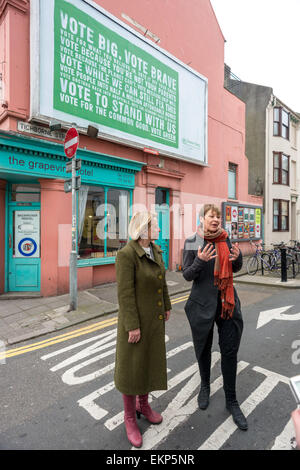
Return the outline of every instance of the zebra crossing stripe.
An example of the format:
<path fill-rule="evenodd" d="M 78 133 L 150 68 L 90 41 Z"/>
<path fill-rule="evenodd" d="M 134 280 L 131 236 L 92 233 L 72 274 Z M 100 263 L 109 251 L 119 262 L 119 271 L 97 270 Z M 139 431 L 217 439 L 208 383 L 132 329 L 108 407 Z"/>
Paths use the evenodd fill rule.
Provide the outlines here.
<path fill-rule="evenodd" d="M 246 400 L 242 403 L 241 408 L 246 417 L 251 414 L 254 410 L 272 391 L 276 387 L 280 380 L 276 377 L 277 373 L 273 375 L 266 377 L 262 383 L 256 388 Z M 199 448 L 198 450 L 216 450 L 220 449 L 229 438 L 237 429 L 237 428 L 233 421 L 231 415 L 227 420 L 222 423 Z"/>
<path fill-rule="evenodd" d="M 189 418 L 189 416 L 195 412 L 198 408 L 197 395 L 192 398 L 187 404 L 186 406 L 182 406 L 197 388 L 198 390 L 200 382 L 199 372 L 196 372 L 190 380 L 179 392 L 168 406 L 166 410 L 162 413 L 164 419 L 162 423 L 159 427 L 151 426 L 143 436 L 143 445 L 140 450 L 148 450 L 152 449 L 163 441 L 177 427 Z M 211 395 L 217 392 L 223 385 L 223 380 L 220 375 L 211 385 Z M 212 355 L 212 368 L 220 357 L 220 353 L 215 351 Z M 238 365 L 237 373 L 239 373 L 250 364 L 241 361 Z"/>
<path fill-rule="evenodd" d="M 295 436 L 295 431 L 292 419 L 290 419 L 287 424 L 284 428 L 281 434 L 276 437 L 274 444 L 271 450 L 291 450 L 291 437 Z"/>

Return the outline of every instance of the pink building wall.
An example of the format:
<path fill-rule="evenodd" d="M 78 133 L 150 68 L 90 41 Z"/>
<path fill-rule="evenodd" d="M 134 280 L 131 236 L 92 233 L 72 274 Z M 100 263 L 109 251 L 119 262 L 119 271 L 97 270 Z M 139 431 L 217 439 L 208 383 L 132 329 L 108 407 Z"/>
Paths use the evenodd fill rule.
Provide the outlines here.
<path fill-rule="evenodd" d="M 91 139 L 85 136 L 80 136 L 80 147 L 85 147 L 89 150 L 144 162 L 149 166 L 136 175 L 136 188 L 134 192 L 134 203 L 143 203 L 149 207 L 154 202 L 155 186 L 170 188 L 170 204 L 177 204 L 181 207 L 179 217 L 184 218 L 184 206 L 192 203 L 191 224 L 179 240 L 173 237 L 170 241 L 170 268 L 174 269 L 181 260 L 181 252 L 185 238 L 196 229 L 196 204 L 207 202 L 220 203 L 228 199 L 228 162 L 238 164 L 237 185 L 237 198 L 240 203 L 262 204 L 262 199 L 248 195 L 248 161 L 245 155 L 245 104 L 224 88 L 224 38 L 209 0 L 131 0 L 127 2 L 120 0 L 95 0 L 99 5 L 126 23 L 122 16 L 123 12 L 161 38 L 159 45 L 208 79 L 208 168 L 164 156 L 164 169 L 158 169 L 159 157 L 147 154 L 139 150 L 97 139 Z M 17 120 L 28 120 L 30 111 L 30 27 L 29 0 L 1 0 L 0 5 L 0 71 L 4 78 L 4 102 L 0 104 L 0 129 L 17 131 Z M 69 276 L 68 261 L 61 256 L 60 245 L 69 253 L 70 241 L 66 227 L 71 223 L 71 198 L 63 192 L 62 182 L 41 179 L 42 198 L 41 203 L 42 246 L 48 248 L 42 250 L 41 293 L 46 296 L 68 291 Z M 115 279 L 114 265 L 78 269 L 78 288 L 84 288 Z M 1 276 L 4 262 L 0 255 L 0 293 L 3 283 Z M 0 224 L 3 198 L 0 186 Z M 171 233 L 176 229 L 171 218 Z M 247 252 L 247 245 L 242 243 L 242 250 Z M 51 225 L 47 224 L 47 220 L 52 220 Z"/>

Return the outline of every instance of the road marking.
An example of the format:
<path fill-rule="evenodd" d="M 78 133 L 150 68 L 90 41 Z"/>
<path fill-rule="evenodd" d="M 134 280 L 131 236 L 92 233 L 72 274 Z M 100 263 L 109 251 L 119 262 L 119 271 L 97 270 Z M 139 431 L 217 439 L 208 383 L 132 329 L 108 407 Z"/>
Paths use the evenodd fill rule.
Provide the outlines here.
<path fill-rule="evenodd" d="M 286 384 L 287 378 L 281 375 L 259 367 L 255 367 L 252 369 L 267 376 L 262 383 L 256 388 L 246 400 L 242 403 L 241 408 L 246 417 L 251 414 L 254 410 L 272 391 L 278 384 L 278 383 L 282 381 Z M 198 450 L 219 450 L 229 438 L 237 429 L 237 428 L 233 421 L 231 415 L 227 420 L 223 422 L 209 438 L 200 446 Z"/>
<path fill-rule="evenodd" d="M 55 351 L 41 357 L 42 360 L 46 360 L 50 358 L 54 357 L 60 354 L 67 352 L 76 348 L 94 341 L 103 337 L 108 336 L 117 331 L 118 330 L 114 329 L 101 334 L 76 343 L 64 348 Z"/>
<path fill-rule="evenodd" d="M 184 407 L 183 405 L 199 386 L 200 382 L 199 372 L 197 371 L 190 380 L 177 394 L 162 414 L 164 419 L 162 423 L 157 429 L 152 425 L 143 435 L 143 445 L 140 450 L 147 450 L 152 449 L 166 439 L 171 432 L 190 417 L 190 415 L 197 411 L 198 407 L 197 398 L 196 394 Z M 220 375 L 211 385 L 211 396 L 217 392 L 223 386 L 223 380 Z M 237 373 L 239 373 L 250 364 L 241 361 L 238 365 Z M 212 361 L 215 365 L 221 354 L 215 351 L 212 355 Z"/>
<path fill-rule="evenodd" d="M 53 337 L 42 341 L 18 348 L 6 351 L 4 357 L 7 358 L 12 357 L 36 350 L 48 347 L 55 344 L 74 338 L 94 332 L 100 329 L 103 329 L 109 326 L 115 325 L 117 322 L 117 317 L 112 319 L 103 321 L 78 330 L 73 331 L 62 335 Z"/>
<path fill-rule="evenodd" d="M 286 307 L 282 307 L 268 310 L 260 312 L 257 323 L 257 325 L 256 329 L 260 328 L 269 322 L 273 320 L 284 320 L 293 321 L 300 320 L 300 313 L 291 315 L 286 315 L 282 313 L 294 306 L 284 306 Z"/>
<path fill-rule="evenodd" d="M 55 344 L 86 334 L 88 334 L 115 324 L 118 322 L 118 317 L 113 317 L 113 318 L 102 321 L 70 332 L 28 345 L 0 352 L 0 361 L 10 357 L 21 355 L 29 352 L 48 347 Z M 171 300 L 171 304 L 174 304 L 182 302 L 188 298 L 188 296 L 184 297 L 179 297 L 173 300 Z"/>
<path fill-rule="evenodd" d="M 183 386 L 162 413 L 164 420 L 159 426 L 150 426 L 143 435 L 143 445 L 142 450 L 155 448 L 168 438 L 172 432 L 198 410 L 197 395 L 196 391 L 200 384 L 200 378 L 197 361 L 168 380 L 168 390 L 156 391 L 149 394 L 149 402 L 156 400 L 182 384 Z M 115 353 L 115 338 L 117 329 L 116 328 L 42 356 L 43 360 L 50 359 L 79 347 L 87 345 L 83 350 L 55 365 L 50 370 L 54 372 L 58 371 L 92 355 L 94 356 L 70 368 L 62 374 L 61 378 L 63 382 L 71 386 L 89 382 L 113 371 L 115 366 L 114 362 L 86 375 L 76 376 L 77 372 L 86 367 L 98 362 Z M 253 367 L 253 371 L 264 375 L 265 379 L 240 406 L 246 416 L 250 415 L 259 404 L 263 402 L 277 385 L 280 381 L 288 385 L 289 379 L 282 375 L 257 366 Z M 109 410 L 97 403 L 98 399 L 115 389 L 114 380 L 110 382 L 76 401 L 78 406 L 82 408 L 95 420 L 100 421 L 109 414 Z M 237 429 L 230 415 L 201 445 L 198 450 L 220 449 Z M 288 447 L 292 431 L 291 423 L 287 423 L 280 435 L 276 437 L 272 449 L 275 450 Z M 113 431 L 124 422 L 124 413 L 123 408 L 119 413 L 106 420 L 103 424 L 109 431 Z M 192 347 L 194 342 L 190 341 L 167 351 L 167 360 Z M 223 378 L 221 374 L 211 385 L 211 396 L 218 392 L 223 386 Z M 212 355 L 212 369 L 220 359 L 220 352 L 214 351 Z M 238 374 L 250 364 L 241 360 L 238 364 Z M 166 342 L 170 339 L 166 335 Z"/>
<path fill-rule="evenodd" d="M 274 444 L 271 450 L 291 450 L 291 438 L 295 435 L 295 431 L 292 419 L 290 419 L 287 424 L 284 428 L 281 434 L 276 437 Z"/>

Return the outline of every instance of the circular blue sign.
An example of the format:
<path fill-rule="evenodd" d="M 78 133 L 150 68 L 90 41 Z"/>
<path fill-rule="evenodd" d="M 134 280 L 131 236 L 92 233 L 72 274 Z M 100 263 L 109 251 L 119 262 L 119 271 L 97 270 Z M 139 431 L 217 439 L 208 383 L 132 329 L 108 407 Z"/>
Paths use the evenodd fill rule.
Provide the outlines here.
<path fill-rule="evenodd" d="M 37 250 L 37 243 L 31 238 L 24 238 L 19 242 L 18 247 L 19 252 L 24 256 L 29 257 L 33 255 Z"/>

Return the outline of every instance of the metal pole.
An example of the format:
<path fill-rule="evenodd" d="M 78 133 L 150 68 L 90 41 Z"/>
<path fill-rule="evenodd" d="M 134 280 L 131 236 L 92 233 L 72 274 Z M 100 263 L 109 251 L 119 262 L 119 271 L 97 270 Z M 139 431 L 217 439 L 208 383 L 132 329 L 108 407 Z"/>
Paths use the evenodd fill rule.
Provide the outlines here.
<path fill-rule="evenodd" d="M 286 248 L 280 248 L 281 254 L 281 282 L 287 282 L 287 270 L 286 253 Z"/>
<path fill-rule="evenodd" d="M 70 311 L 77 310 L 77 209 L 76 172 L 76 152 L 72 160 L 72 250 L 70 254 L 70 267 L 69 271 L 70 293 Z"/>

